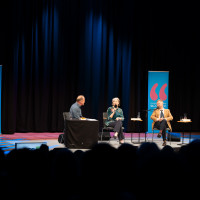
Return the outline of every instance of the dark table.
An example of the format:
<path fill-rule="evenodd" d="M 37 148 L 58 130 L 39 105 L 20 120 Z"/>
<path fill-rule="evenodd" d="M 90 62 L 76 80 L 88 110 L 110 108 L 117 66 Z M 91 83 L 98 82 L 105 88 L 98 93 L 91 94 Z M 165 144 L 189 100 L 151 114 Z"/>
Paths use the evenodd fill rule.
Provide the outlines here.
<path fill-rule="evenodd" d="M 132 121 L 136 123 L 137 123 L 138 127 L 138 133 L 139 137 L 138 138 L 138 142 L 133 142 L 132 139 L 132 134 L 133 134 L 131 131 L 131 142 L 136 144 L 140 144 L 141 143 L 140 140 L 140 124 L 143 120 L 140 118 L 131 118 L 131 122 Z M 146 137 L 145 140 L 146 142 Z M 145 133 L 145 135 L 146 135 L 146 134 Z"/>
<path fill-rule="evenodd" d="M 99 121 L 97 120 L 93 121 L 89 120 L 84 120 L 73 119 L 69 120 L 65 120 L 64 123 L 64 143 L 67 148 L 80 149 L 89 149 L 93 147 L 94 145 L 98 143 L 99 123 Z"/>
<path fill-rule="evenodd" d="M 189 124 L 191 125 L 192 121 L 176 121 L 184 126 L 182 126 L 183 128 L 183 136 L 182 143 L 178 143 L 177 145 L 183 145 L 188 143 L 184 143 L 184 139 L 185 127 L 188 123 Z M 190 131 L 189 142 L 190 144 L 191 138 L 191 127 L 190 125 Z"/>

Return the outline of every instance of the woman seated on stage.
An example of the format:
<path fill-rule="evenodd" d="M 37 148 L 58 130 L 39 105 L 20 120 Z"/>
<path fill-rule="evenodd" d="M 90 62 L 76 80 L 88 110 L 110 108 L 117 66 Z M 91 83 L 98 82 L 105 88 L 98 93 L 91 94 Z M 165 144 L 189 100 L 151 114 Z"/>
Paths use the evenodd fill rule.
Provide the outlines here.
<path fill-rule="evenodd" d="M 119 108 L 120 102 L 119 97 L 118 99 L 117 97 L 112 99 L 112 106 L 107 109 L 108 119 L 107 117 L 106 123 L 105 121 L 106 126 L 110 126 L 114 128 L 114 132 L 115 132 L 113 137 L 116 139 L 118 136 L 119 142 L 120 144 L 124 143 L 124 137 L 122 127 L 122 122 L 124 119 L 123 112 L 121 108 Z"/>

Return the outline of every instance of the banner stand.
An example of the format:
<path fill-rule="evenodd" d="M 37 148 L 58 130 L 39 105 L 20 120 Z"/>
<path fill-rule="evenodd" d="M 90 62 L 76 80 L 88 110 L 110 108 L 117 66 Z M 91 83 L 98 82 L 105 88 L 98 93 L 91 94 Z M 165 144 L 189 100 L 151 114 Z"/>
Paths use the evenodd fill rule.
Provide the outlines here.
<path fill-rule="evenodd" d="M 157 100 L 163 100 L 163 107 L 166 109 L 168 109 L 168 94 L 169 76 L 169 71 L 148 71 L 148 112 L 148 132 L 146 133 L 152 133 L 152 124 L 153 120 L 150 119 L 151 116 L 154 110 L 157 106 Z M 155 132 L 156 134 L 156 131 Z"/>

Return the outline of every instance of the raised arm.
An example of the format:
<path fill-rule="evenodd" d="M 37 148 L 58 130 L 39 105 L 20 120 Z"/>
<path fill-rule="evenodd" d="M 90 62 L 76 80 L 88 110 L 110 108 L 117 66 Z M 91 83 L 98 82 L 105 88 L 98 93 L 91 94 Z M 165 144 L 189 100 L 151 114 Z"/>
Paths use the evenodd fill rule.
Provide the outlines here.
<path fill-rule="evenodd" d="M 111 120 L 112 119 L 114 114 L 115 114 L 115 110 L 113 113 L 113 111 L 111 111 L 115 109 L 111 109 L 110 106 L 107 110 L 108 120 Z"/>

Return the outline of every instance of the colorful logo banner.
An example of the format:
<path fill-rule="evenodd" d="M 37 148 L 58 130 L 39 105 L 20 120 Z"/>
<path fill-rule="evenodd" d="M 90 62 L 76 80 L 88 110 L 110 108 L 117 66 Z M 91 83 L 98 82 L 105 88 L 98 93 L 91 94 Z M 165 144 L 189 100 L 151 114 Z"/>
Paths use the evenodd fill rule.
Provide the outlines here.
<path fill-rule="evenodd" d="M 149 71 L 148 74 L 148 133 L 151 133 L 152 131 L 152 122 L 153 122 L 150 118 L 153 112 L 153 111 L 157 106 L 157 100 L 163 100 L 163 104 L 164 108 L 168 109 L 168 93 L 169 75 L 169 71 Z"/>

